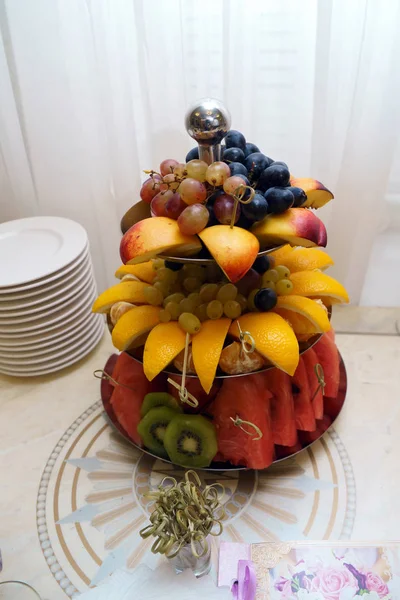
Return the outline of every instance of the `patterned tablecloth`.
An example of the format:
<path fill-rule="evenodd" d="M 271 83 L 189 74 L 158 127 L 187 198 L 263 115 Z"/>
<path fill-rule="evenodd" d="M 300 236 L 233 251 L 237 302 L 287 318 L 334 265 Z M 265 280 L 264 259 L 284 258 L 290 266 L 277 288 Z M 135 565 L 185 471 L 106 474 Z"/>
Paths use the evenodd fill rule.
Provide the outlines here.
<path fill-rule="evenodd" d="M 119 567 L 134 567 L 142 561 L 154 567 L 159 559 L 150 553 L 151 540 L 143 541 L 137 533 L 146 524 L 149 513 L 146 492 L 168 474 L 180 479 L 183 470 L 143 454 L 128 444 L 113 431 L 104 419 L 102 405 L 99 400 L 71 424 L 50 455 L 42 475 L 37 501 L 37 526 L 42 551 L 51 573 L 69 597 L 95 584 Z M 216 473 L 198 472 L 204 483 L 221 482 L 225 489 L 224 503 L 227 515 L 222 539 L 241 542 L 246 541 L 321 539 L 348 539 L 351 535 L 356 511 L 356 492 L 353 471 L 346 449 L 333 428 L 321 440 L 296 456 L 276 464 L 265 472 L 231 471 Z"/>
<path fill-rule="evenodd" d="M 148 517 L 145 493 L 150 486 L 157 485 L 165 474 L 181 476 L 181 470 L 142 454 L 117 436 L 104 420 L 97 381 L 90 374 L 102 367 L 113 350 L 108 335 L 98 348 L 80 364 L 55 375 L 29 381 L 0 377 L 0 545 L 3 561 L 2 579 L 22 579 L 34 586 L 46 600 L 61 600 L 87 588 L 121 566 L 134 566 L 141 562 L 154 566 L 160 558 L 150 555 L 148 542 L 143 542 L 138 534 Z M 399 391 L 400 337 L 389 335 L 352 335 L 336 335 L 348 375 L 348 393 L 342 412 L 331 431 L 309 449 L 260 473 L 245 471 L 200 474 L 207 482 L 220 481 L 225 487 L 226 522 L 223 539 L 250 543 L 272 540 L 337 540 L 384 541 L 400 539 L 400 520 L 398 516 L 400 428 Z"/>

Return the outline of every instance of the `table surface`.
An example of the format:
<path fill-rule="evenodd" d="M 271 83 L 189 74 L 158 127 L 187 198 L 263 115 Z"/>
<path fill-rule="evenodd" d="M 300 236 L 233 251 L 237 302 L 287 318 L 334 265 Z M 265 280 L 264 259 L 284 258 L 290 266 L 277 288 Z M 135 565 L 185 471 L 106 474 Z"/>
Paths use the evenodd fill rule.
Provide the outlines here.
<path fill-rule="evenodd" d="M 138 530 L 146 523 L 146 505 L 143 496 L 147 485 L 155 485 L 166 472 L 179 476 L 179 470 L 148 458 L 119 440 L 105 423 L 99 401 L 99 382 L 91 376 L 94 370 L 102 367 L 113 349 L 107 332 L 98 347 L 85 359 L 58 374 L 25 380 L 0 376 L 0 547 L 4 564 L 0 579 L 22 579 L 34 586 L 44 598 L 55 600 L 73 596 L 120 566 L 134 566 L 143 560 L 151 565 L 156 564 L 138 535 Z M 245 473 L 219 477 L 226 488 L 230 519 L 225 531 L 225 540 L 254 542 L 271 539 L 347 539 L 373 541 L 400 539 L 397 495 L 400 490 L 398 459 L 400 452 L 400 336 L 368 334 L 337 334 L 337 343 L 346 365 L 348 376 L 347 400 L 333 431 L 312 447 L 264 474 Z"/>

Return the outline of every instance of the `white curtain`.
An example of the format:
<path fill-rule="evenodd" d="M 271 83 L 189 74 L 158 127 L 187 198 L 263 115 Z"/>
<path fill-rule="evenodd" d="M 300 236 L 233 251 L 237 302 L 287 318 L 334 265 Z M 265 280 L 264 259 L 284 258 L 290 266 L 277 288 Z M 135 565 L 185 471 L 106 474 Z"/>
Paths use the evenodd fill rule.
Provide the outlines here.
<path fill-rule="evenodd" d="M 319 0 L 145 0 L 0 0 L 0 221 L 45 213 L 70 217 L 82 223 L 89 233 L 99 288 L 113 282 L 113 272 L 118 264 L 119 222 L 124 212 L 137 200 L 143 169 L 155 167 L 166 157 L 182 159 L 193 144 L 182 124 L 187 105 L 206 94 L 222 99 L 231 111 L 234 126 L 276 160 L 285 160 L 295 175 L 319 178 L 336 193 L 335 200 L 320 212 L 329 229 L 329 248 L 336 261 L 336 274 L 348 285 L 354 303 L 359 300 L 374 238 L 385 225 L 385 195 L 396 142 L 400 101 L 399 71 L 395 62 L 400 55 L 399 0 Z"/>

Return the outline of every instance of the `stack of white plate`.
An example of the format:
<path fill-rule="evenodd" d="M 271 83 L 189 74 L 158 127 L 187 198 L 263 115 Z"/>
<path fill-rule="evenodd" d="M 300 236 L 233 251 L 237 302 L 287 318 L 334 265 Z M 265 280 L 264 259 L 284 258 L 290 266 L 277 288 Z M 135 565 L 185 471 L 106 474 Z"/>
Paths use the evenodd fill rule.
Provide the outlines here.
<path fill-rule="evenodd" d="M 33 217 L 0 224 L 0 373 L 26 377 L 40 375 L 56 371 L 75 363 L 91 351 L 101 339 L 104 328 L 103 316 L 91 313 L 91 306 L 96 296 L 96 290 L 86 231 L 81 225 L 68 219 L 53 217 Z"/>

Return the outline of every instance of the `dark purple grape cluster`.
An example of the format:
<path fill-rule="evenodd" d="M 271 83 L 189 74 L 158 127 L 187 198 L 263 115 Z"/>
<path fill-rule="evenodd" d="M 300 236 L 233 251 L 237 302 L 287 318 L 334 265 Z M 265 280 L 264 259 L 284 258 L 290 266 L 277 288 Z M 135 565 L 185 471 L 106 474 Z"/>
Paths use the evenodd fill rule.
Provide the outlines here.
<path fill-rule="evenodd" d="M 290 172 L 287 164 L 281 161 L 276 161 L 261 152 L 255 144 L 247 142 L 243 134 L 235 130 L 230 130 L 224 138 L 224 146 L 222 160 L 228 164 L 232 176 L 238 176 L 246 178 L 250 186 L 254 188 L 256 192 L 252 201 L 248 204 L 243 204 L 237 221 L 237 225 L 248 226 L 270 214 L 277 214 L 285 211 L 292 207 L 302 206 L 306 198 L 305 192 L 301 189 L 290 185 Z M 194 157 L 195 148 L 187 155 L 187 160 Z"/>

